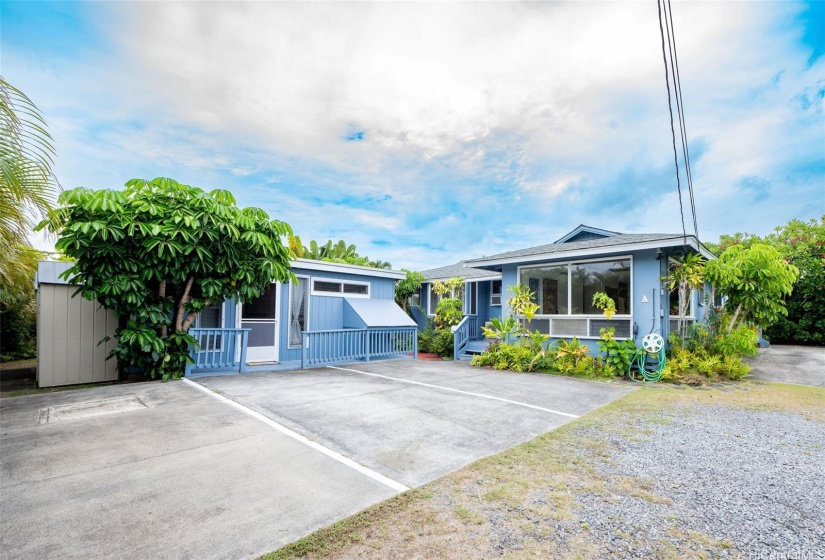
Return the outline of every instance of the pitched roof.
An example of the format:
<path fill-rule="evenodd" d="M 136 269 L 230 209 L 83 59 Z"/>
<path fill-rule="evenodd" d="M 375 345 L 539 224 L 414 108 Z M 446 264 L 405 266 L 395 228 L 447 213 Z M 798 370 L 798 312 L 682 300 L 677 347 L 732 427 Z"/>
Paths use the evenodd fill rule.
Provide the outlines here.
<path fill-rule="evenodd" d="M 556 240 L 554 243 L 559 243 L 566 242 L 582 235 L 586 235 L 591 234 L 584 240 L 598 236 L 599 237 L 608 237 L 622 234 L 620 232 L 612 231 L 585 225 L 586 224 L 581 224 L 562 237 Z"/>
<path fill-rule="evenodd" d="M 499 273 L 471 267 L 465 265 L 468 261 L 462 261 L 454 264 L 446 266 L 423 271 L 422 272 L 427 281 L 444 280 L 451 278 L 458 277 L 466 279 L 495 278 L 500 276 Z"/>
<path fill-rule="evenodd" d="M 663 246 L 681 245 L 684 240 L 684 236 L 680 234 L 672 234 L 654 233 L 652 234 L 621 234 L 595 239 L 547 244 L 483 257 L 466 261 L 468 266 L 484 266 L 503 261 L 529 260 L 530 257 L 540 257 L 557 253 L 575 253 L 588 250 L 602 248 L 606 249 L 622 247 L 632 249 L 632 245 L 661 242 Z M 687 242 L 701 251 L 707 259 L 710 253 L 698 241 L 695 236 L 687 235 Z"/>

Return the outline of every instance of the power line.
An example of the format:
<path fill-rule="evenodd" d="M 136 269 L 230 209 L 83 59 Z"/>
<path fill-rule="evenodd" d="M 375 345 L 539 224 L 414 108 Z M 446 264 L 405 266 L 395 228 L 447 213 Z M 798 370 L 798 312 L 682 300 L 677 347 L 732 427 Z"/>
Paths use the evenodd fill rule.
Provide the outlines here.
<path fill-rule="evenodd" d="M 670 123 L 672 135 L 672 143 L 676 173 L 677 188 L 679 201 L 679 205 L 683 234 L 683 240 L 686 245 L 686 232 L 683 206 L 682 201 L 681 186 L 676 143 L 676 138 L 673 115 L 669 73 L 665 42 L 665 33 L 662 21 L 662 5 L 661 0 L 657 0 L 662 52 L 665 69 L 666 86 L 668 99 L 668 105 L 670 116 Z"/>
<path fill-rule="evenodd" d="M 667 7 L 665 15 L 665 21 L 669 23 L 668 35 L 669 43 L 672 38 L 672 53 L 671 67 L 673 71 L 678 114 L 679 115 L 681 139 L 690 199 L 691 209 L 694 228 L 694 232 L 698 241 L 698 224 L 691 170 L 688 141 L 686 129 L 686 121 L 684 111 L 684 102 L 681 87 L 680 72 L 679 68 L 672 9 L 671 0 L 667 0 Z"/>

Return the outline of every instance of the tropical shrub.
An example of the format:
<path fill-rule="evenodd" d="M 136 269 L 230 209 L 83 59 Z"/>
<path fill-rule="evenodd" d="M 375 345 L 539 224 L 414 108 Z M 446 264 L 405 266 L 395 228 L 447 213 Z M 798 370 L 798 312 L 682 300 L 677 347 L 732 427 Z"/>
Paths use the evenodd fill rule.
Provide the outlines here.
<path fill-rule="evenodd" d="M 786 298 L 787 316 L 781 316 L 765 330 L 765 337 L 776 343 L 825 345 L 825 215 L 818 220 L 814 219 L 807 222 L 793 220 L 766 237 L 764 241 L 777 248 L 787 261 L 799 269 L 800 274 L 793 286 L 793 292 Z"/>
<path fill-rule="evenodd" d="M 4 310 L 0 310 L 0 362 L 5 362 L 36 357 L 36 299 L 32 293 L 30 296 L 24 299 L 19 299 Z"/>
<path fill-rule="evenodd" d="M 614 336 L 615 332 L 615 328 L 611 327 L 607 329 L 600 329 L 600 336 L 597 342 L 597 347 L 604 355 L 599 358 L 600 361 L 614 371 L 616 375 L 626 375 L 638 349 L 632 339 L 617 340 Z"/>
<path fill-rule="evenodd" d="M 788 314 L 783 297 L 791 294 L 794 283 L 799 275 L 799 269 L 788 263 L 774 247 L 761 243 L 755 243 L 746 248 L 742 245 L 733 245 L 728 248 L 715 260 L 709 261 L 705 266 L 705 274 L 715 290 L 727 298 L 724 309 L 731 317 L 728 327 L 728 332 L 746 321 L 765 328 Z"/>
<path fill-rule="evenodd" d="M 117 357 L 120 371 L 139 369 L 152 377 L 167 379 L 181 375 L 187 362 L 191 362 L 189 347 L 197 342 L 187 332 L 200 311 L 210 304 L 233 298 L 244 302 L 259 296 L 271 283 L 295 279 L 289 268 L 292 254 L 281 238 L 292 233 L 289 224 L 271 219 L 262 209 L 253 208 L 237 209 L 233 195 L 223 190 L 204 191 L 166 178 L 150 180 L 134 179 L 127 182 L 124 190 L 91 190 L 79 188 L 63 193 L 59 199 L 60 206 L 49 219 L 37 226 L 59 234 L 56 248 L 75 262 L 64 275 L 84 298 L 97 301 L 121 319 L 115 334 L 116 344 L 110 355 Z"/>
<path fill-rule="evenodd" d="M 636 354 L 636 347 L 634 341 L 627 339 L 620 341 L 615 339 L 615 328 L 610 327 L 600 329 L 600 336 L 596 346 L 603 355 L 598 358 L 597 363 L 604 375 L 623 375 L 627 373 Z M 615 301 L 604 292 L 596 292 L 592 299 L 593 306 L 601 310 L 609 322 L 616 312 Z"/>
<path fill-rule="evenodd" d="M 444 358 L 453 358 L 454 350 L 454 335 L 449 328 L 435 331 L 431 344 L 432 352 L 439 355 Z"/>
<path fill-rule="evenodd" d="M 431 324 L 423 331 L 418 333 L 418 351 L 424 353 L 437 354 L 445 358 L 453 358 L 454 336 L 450 329 L 435 330 Z"/>
<path fill-rule="evenodd" d="M 449 297 L 440 299 L 436 308 L 435 319 L 436 330 L 446 329 L 459 324 L 463 318 L 463 307 L 461 299 Z"/>
<path fill-rule="evenodd" d="M 509 315 L 505 320 L 497 317 L 490 320 L 490 327 L 482 326 L 481 329 L 484 336 L 488 338 L 501 340 L 505 343 L 509 343 L 518 332 L 522 331 L 515 318 Z"/>
<path fill-rule="evenodd" d="M 529 287 L 521 284 L 509 287 L 512 296 L 507 300 L 506 305 L 509 309 L 511 315 L 516 318 L 519 322 L 523 319 L 525 323 L 520 325 L 523 329 L 526 328 L 526 323 L 531 321 L 540 307 L 534 302 L 535 294 Z"/>
<path fill-rule="evenodd" d="M 347 244 L 343 239 L 334 244 L 332 240 L 328 240 L 325 244 L 321 245 L 314 240 L 310 241 L 309 246 L 304 246 L 299 236 L 289 235 L 289 247 L 295 257 L 321 261 L 342 263 L 384 269 L 392 268 L 391 263 L 379 260 L 372 261 L 368 256 L 359 255 L 354 244 Z"/>
<path fill-rule="evenodd" d="M 788 263 L 798 268 L 800 273 L 793 286 L 793 291 L 785 299 L 787 316 L 780 315 L 774 323 L 766 327 L 763 335 L 774 343 L 782 343 L 825 345 L 825 215 L 817 219 L 812 219 L 807 222 L 795 219 L 780 227 L 775 227 L 774 232 L 760 239 L 757 235 L 737 233 L 733 235 L 722 235 L 718 245 L 706 244 L 718 255 L 735 244 L 747 249 L 756 243 L 763 243 L 773 246 Z"/>
<path fill-rule="evenodd" d="M 424 353 L 435 353 L 432 346 L 432 343 L 434 335 L 434 331 L 432 325 L 428 325 L 424 330 L 418 333 L 418 351 Z"/>
<path fill-rule="evenodd" d="M 500 341 L 495 341 L 481 354 L 473 357 L 471 364 L 476 366 L 491 367 L 501 370 L 509 370 L 519 372 L 527 372 L 552 369 L 554 360 L 551 354 L 547 352 L 545 348 L 529 344 L 507 344 Z"/>
<path fill-rule="evenodd" d="M 407 303 L 410 297 L 417 294 L 426 278 L 420 272 L 403 269 L 401 270 L 406 273 L 406 278 L 396 283 L 395 290 L 395 302 L 406 312 L 407 310 Z"/>
<path fill-rule="evenodd" d="M 743 325 L 735 329 L 729 333 L 722 333 L 713 340 L 710 350 L 718 353 L 724 357 L 739 357 L 756 355 L 758 352 L 758 335 L 755 328 Z"/>

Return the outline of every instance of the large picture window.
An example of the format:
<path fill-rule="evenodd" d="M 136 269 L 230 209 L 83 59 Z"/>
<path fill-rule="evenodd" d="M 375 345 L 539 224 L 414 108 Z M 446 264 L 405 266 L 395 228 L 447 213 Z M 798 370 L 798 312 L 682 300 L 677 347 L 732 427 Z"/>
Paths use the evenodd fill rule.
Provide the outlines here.
<path fill-rule="evenodd" d="M 598 292 L 604 292 L 615 301 L 617 315 L 623 315 L 630 314 L 630 259 L 612 261 L 581 263 L 573 266 L 570 273 L 571 281 L 571 305 L 573 314 L 600 314 L 602 311 L 592 305 L 593 295 Z"/>
<path fill-rule="evenodd" d="M 598 292 L 604 292 L 615 301 L 617 315 L 631 315 L 630 291 L 631 287 L 631 260 L 626 258 L 605 261 L 569 263 L 520 268 L 519 282 L 529 287 L 535 294 L 534 301 L 539 307 L 538 315 L 601 315 L 602 311 L 592 305 L 593 295 Z"/>

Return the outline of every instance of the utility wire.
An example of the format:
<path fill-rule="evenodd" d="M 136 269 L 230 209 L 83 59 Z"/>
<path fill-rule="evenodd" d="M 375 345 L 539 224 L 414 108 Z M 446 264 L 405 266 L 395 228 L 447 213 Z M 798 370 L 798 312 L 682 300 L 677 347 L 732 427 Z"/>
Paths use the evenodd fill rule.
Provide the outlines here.
<path fill-rule="evenodd" d="M 684 111 L 684 102 L 682 93 L 674 26 L 671 0 L 667 0 L 667 9 L 665 15 L 665 21 L 669 23 L 668 36 L 669 44 L 672 38 L 671 67 L 673 70 L 677 105 L 677 109 L 679 117 L 681 138 L 690 200 L 692 217 L 694 228 L 694 232 L 698 241 L 699 236 L 698 231 L 698 224 L 691 170 L 688 141 L 686 129 L 686 121 Z"/>
<path fill-rule="evenodd" d="M 662 0 L 657 0 L 662 52 L 665 69 L 666 86 L 668 99 L 668 105 L 670 116 L 670 123 L 672 135 L 672 143 L 676 173 L 676 178 L 680 212 L 683 234 L 683 241 L 686 246 L 686 232 L 683 206 L 682 201 L 681 186 L 678 159 L 678 154 L 676 146 L 676 138 L 673 115 L 669 73 L 668 68 L 668 63 L 665 44 L 665 33 L 662 21 Z"/>

